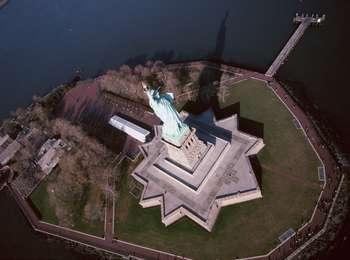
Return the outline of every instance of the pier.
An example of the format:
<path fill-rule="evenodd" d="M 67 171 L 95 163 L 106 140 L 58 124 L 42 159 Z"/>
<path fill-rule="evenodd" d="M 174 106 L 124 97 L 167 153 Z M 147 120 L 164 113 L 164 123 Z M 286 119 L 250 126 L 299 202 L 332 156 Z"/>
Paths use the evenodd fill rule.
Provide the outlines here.
<path fill-rule="evenodd" d="M 321 16 L 312 14 L 314 15 L 308 16 L 310 15 L 304 14 L 300 15 L 297 13 L 293 20 L 294 23 L 301 23 L 286 44 L 272 64 L 269 68 L 265 74 L 265 76 L 269 77 L 273 77 L 281 66 L 283 65 L 285 61 L 289 54 L 296 45 L 303 35 L 306 30 L 311 24 L 318 25 L 322 24 L 325 19 L 325 15 Z"/>

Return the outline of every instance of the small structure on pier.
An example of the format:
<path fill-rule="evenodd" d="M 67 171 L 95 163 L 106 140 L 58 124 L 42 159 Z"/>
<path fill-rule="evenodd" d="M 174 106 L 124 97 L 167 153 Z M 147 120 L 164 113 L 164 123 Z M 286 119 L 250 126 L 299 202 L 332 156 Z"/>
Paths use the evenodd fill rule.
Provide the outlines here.
<path fill-rule="evenodd" d="M 311 20 L 311 24 L 319 25 L 323 23 L 325 21 L 326 17 L 326 15 L 319 16 L 318 14 L 313 14 L 310 16 L 307 14 L 302 13 L 300 16 L 297 12 L 296 15 L 293 20 L 294 23 L 300 23 L 306 20 Z"/>

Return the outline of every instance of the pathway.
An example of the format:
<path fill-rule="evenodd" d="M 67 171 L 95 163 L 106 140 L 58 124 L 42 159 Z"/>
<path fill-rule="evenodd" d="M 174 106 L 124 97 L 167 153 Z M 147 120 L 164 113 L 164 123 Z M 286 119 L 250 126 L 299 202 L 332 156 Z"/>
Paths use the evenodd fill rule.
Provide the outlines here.
<path fill-rule="evenodd" d="M 107 179 L 106 197 L 106 201 L 105 220 L 105 237 L 106 241 L 112 242 L 114 234 L 114 213 L 115 193 L 114 195 L 115 187 L 114 174 L 113 171 Z"/>
<path fill-rule="evenodd" d="M 7 187 L 10 191 L 34 230 L 78 243 L 87 246 L 116 254 L 122 256 L 133 256 L 145 259 L 163 259 L 167 260 L 184 259 L 183 257 L 137 245 L 120 240 L 103 238 L 94 236 L 67 228 L 62 227 L 44 222 L 41 221 L 35 213 L 29 204 L 20 194 L 17 190 L 9 185 Z"/>

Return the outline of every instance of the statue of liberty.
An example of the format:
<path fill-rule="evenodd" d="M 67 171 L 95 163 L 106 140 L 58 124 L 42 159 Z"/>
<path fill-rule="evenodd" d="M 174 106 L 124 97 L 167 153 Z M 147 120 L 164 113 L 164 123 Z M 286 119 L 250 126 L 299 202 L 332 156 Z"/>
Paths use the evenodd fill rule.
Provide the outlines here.
<path fill-rule="evenodd" d="M 146 85 L 146 83 L 142 82 L 143 88 L 149 100 L 149 104 L 153 110 L 156 115 L 160 118 L 163 123 L 162 130 L 162 137 L 166 140 L 176 144 L 179 144 L 184 136 L 190 132 L 189 127 L 184 123 L 182 121 L 179 114 L 175 108 L 173 104 L 174 99 L 174 95 L 171 93 L 165 93 L 161 94 L 158 89 L 153 89 Z"/>

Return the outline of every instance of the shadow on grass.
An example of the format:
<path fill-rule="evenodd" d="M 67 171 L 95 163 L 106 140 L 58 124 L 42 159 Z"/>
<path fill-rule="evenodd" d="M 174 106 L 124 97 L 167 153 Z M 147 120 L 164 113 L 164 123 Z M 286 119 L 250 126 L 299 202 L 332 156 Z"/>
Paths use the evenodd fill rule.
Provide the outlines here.
<path fill-rule="evenodd" d="M 257 137 L 262 138 L 264 137 L 264 124 L 259 122 L 242 117 L 239 117 L 239 129 L 243 132 L 250 134 Z"/>
<path fill-rule="evenodd" d="M 257 137 L 262 138 L 264 137 L 264 124 L 260 122 L 249 119 L 241 116 L 240 106 L 240 102 L 238 102 L 226 107 L 221 111 L 223 111 L 223 115 L 227 116 L 231 116 L 233 114 L 237 114 L 238 116 L 238 127 L 240 131 L 250 134 Z M 222 113 L 220 112 L 218 111 L 218 113 Z"/>
<path fill-rule="evenodd" d="M 37 217 L 41 220 L 43 220 L 43 216 L 38 208 L 32 200 L 33 199 L 29 198 L 26 200 L 29 205 Z M 55 224 L 57 223 L 52 223 Z"/>
<path fill-rule="evenodd" d="M 263 173 L 261 165 L 256 155 L 252 156 L 250 156 L 249 159 L 253 170 L 258 183 L 261 190 L 262 192 L 263 188 L 262 177 L 262 173 Z"/>
<path fill-rule="evenodd" d="M 236 114 L 238 115 L 238 127 L 240 131 L 244 132 L 257 137 L 262 138 L 264 137 L 264 124 L 260 122 L 256 121 L 240 116 L 240 103 L 238 102 L 234 104 L 228 106 L 224 108 L 220 108 L 217 100 L 213 100 L 213 103 L 208 107 L 207 105 L 200 102 L 195 102 L 191 101 L 187 102 L 183 108 L 183 110 L 195 115 L 198 115 L 204 112 L 208 109 L 212 109 L 216 120 L 221 120 Z"/>

